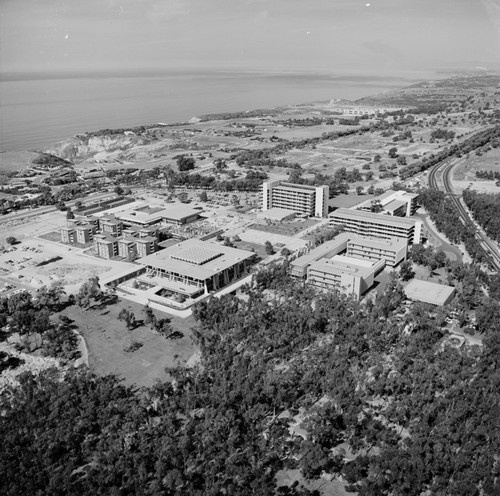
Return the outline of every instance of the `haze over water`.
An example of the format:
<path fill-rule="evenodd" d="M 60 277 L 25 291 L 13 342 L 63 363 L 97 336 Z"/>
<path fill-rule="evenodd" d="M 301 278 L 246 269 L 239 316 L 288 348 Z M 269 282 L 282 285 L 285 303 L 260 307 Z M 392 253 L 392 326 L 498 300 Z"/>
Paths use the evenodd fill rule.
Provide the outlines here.
<path fill-rule="evenodd" d="M 209 113 L 240 111 L 337 98 L 354 99 L 413 83 L 423 79 L 415 74 L 400 76 L 348 76 L 305 72 L 171 71 L 165 73 L 149 74 L 119 73 L 99 74 L 93 73 L 68 76 L 57 75 L 43 76 L 4 76 L 1 84 L 0 149 L 6 151 L 33 150 L 70 137 L 76 134 L 108 128 L 130 127 L 161 122 L 171 123 L 188 121 L 191 117 Z"/>

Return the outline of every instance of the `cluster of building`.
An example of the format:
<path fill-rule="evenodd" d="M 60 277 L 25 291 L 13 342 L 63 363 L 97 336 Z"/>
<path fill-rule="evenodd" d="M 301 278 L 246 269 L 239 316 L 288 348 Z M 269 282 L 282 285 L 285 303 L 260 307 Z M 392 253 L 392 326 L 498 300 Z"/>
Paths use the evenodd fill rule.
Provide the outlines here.
<path fill-rule="evenodd" d="M 189 207 L 179 206 L 174 206 L 167 208 L 144 206 L 140 206 L 113 215 L 101 216 L 80 216 L 70 225 L 60 230 L 62 243 L 86 245 L 90 243 L 94 243 L 95 252 L 97 256 L 107 259 L 118 257 L 128 261 L 147 256 L 157 251 L 161 227 L 168 224 L 181 225 L 198 219 L 200 212 Z"/>
<path fill-rule="evenodd" d="M 291 275 L 303 279 L 309 284 L 321 289 L 339 289 L 359 299 L 374 283 L 375 278 L 386 266 L 393 267 L 406 259 L 408 242 L 404 239 L 395 237 L 389 238 L 378 238 L 343 232 L 334 239 L 326 242 L 302 256 L 291 262 Z"/>
<path fill-rule="evenodd" d="M 416 211 L 418 207 L 418 195 L 404 191 L 395 191 L 389 190 L 375 200 L 364 202 L 351 208 L 340 208 L 329 214 L 329 223 L 332 227 L 341 226 L 348 232 L 374 237 L 387 238 L 401 238 L 407 240 L 408 244 L 416 244 L 421 243 L 425 236 L 423 224 L 421 220 L 411 217 Z M 373 211 L 376 204 L 376 211 Z"/>

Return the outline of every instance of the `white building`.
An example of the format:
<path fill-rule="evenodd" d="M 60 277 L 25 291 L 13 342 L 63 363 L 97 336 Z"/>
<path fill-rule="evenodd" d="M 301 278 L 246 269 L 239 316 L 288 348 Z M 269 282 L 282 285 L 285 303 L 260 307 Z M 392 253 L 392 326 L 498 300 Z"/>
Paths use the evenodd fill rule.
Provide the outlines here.
<path fill-rule="evenodd" d="M 406 239 L 409 244 L 414 244 L 421 243 L 424 235 L 423 223 L 419 220 L 412 218 L 401 217 L 359 210 L 340 208 L 333 212 L 329 216 L 329 223 L 332 227 L 339 226 L 343 226 L 345 231 L 366 236 L 384 238 L 390 238 L 394 237 Z"/>
<path fill-rule="evenodd" d="M 321 186 L 312 186 L 296 184 L 278 181 L 270 182 L 263 182 L 262 197 L 262 210 L 265 211 L 275 208 L 284 209 L 310 216 L 321 217 L 325 217 L 328 212 L 329 187 L 325 185 Z"/>

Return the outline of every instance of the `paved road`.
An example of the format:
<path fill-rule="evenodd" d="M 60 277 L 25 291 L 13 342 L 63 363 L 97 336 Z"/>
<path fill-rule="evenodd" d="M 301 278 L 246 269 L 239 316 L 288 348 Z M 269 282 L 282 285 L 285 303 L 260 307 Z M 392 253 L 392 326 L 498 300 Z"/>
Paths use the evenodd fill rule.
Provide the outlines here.
<path fill-rule="evenodd" d="M 458 213 L 464 225 L 469 225 L 474 229 L 476 238 L 487 262 L 493 270 L 500 270 L 500 252 L 497 244 L 486 235 L 473 220 L 470 215 L 468 210 L 455 191 L 452 184 L 452 174 L 454 167 L 465 159 L 459 158 L 449 158 L 436 165 L 430 170 L 428 181 L 431 188 L 437 189 L 445 192 L 448 196 Z M 438 180 L 438 172 L 442 173 L 440 180 Z"/>

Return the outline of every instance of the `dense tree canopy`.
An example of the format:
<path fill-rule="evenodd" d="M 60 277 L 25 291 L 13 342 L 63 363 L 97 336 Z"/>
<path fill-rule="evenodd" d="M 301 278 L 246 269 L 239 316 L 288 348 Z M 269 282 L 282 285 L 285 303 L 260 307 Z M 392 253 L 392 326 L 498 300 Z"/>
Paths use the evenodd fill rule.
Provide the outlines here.
<path fill-rule="evenodd" d="M 54 372 L 23 376 L 20 386 L 6 389 L 0 399 L 0 477 L 3 494 L 188 495 L 276 495 L 276 473 L 281 469 L 298 468 L 306 478 L 318 478 L 323 471 L 342 476 L 361 495 L 462 495 L 496 495 L 500 492 L 496 454 L 500 447 L 500 433 L 496 425 L 500 416 L 500 339 L 496 324 L 500 309 L 497 301 L 482 299 L 477 309 L 484 347 L 451 347 L 444 342 L 443 313 L 421 304 L 404 311 L 405 296 L 395 274 L 373 304 L 362 304 L 339 293 L 319 293 L 289 278 L 285 267 L 275 264 L 262 271 L 244 290 L 244 298 L 228 295 L 199 302 L 193 310 L 197 325 L 193 332 L 201 350 L 201 364 L 193 369 L 176 368 L 169 371 L 174 381 L 139 391 L 124 386 L 114 377 L 97 377 L 86 371 Z M 290 432 L 297 419 L 306 433 L 305 439 Z M 147 320 L 152 326 L 157 319 L 148 308 L 143 309 Z M 475 276 L 472 270 L 462 268 L 461 280 Z M 293 487 L 286 494 L 307 494 L 305 490 Z M 29 305 L 22 299 L 15 306 Z"/>

